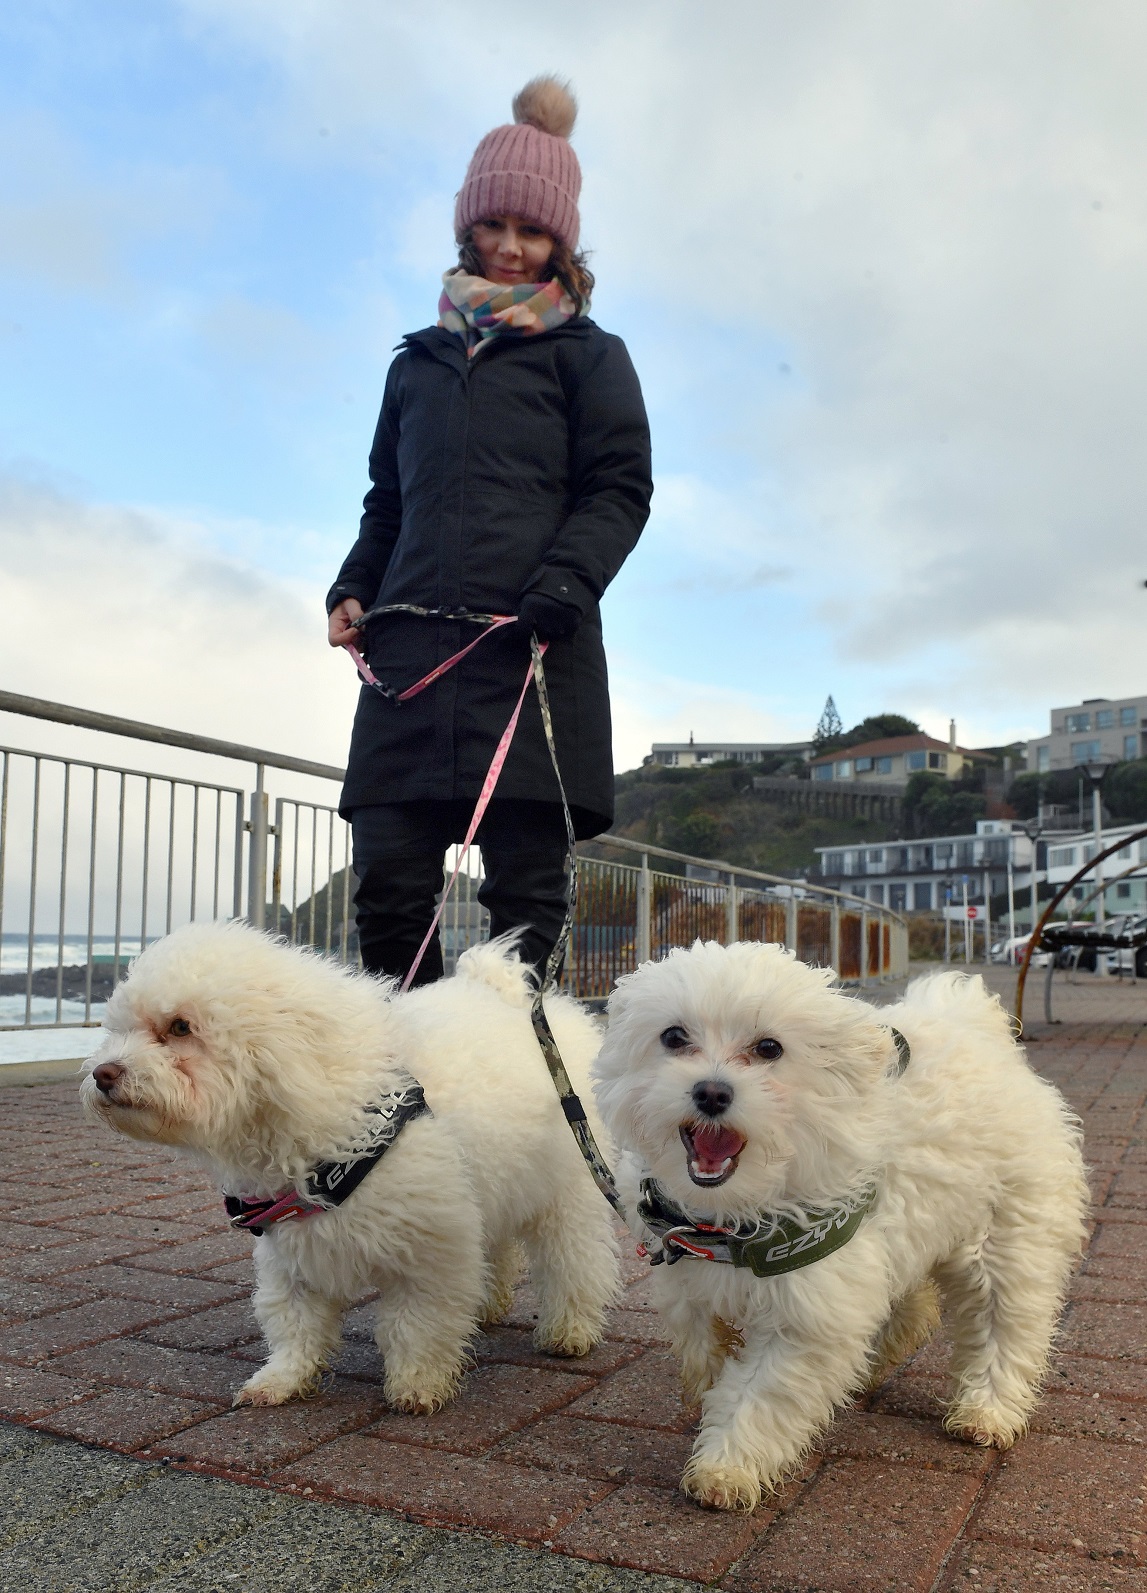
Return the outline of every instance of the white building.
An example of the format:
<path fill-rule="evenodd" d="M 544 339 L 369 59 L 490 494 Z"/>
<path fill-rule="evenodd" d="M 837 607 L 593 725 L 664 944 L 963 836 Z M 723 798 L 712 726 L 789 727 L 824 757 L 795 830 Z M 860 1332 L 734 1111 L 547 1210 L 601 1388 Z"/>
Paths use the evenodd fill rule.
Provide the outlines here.
<path fill-rule="evenodd" d="M 1072 768 L 1090 762 L 1114 763 L 1136 759 L 1147 754 L 1147 695 L 1122 699 L 1093 698 L 1073 706 L 1053 708 L 1050 713 L 1050 732 L 1047 736 L 1030 739 L 1026 751 L 1027 772 L 1047 772 Z"/>
<path fill-rule="evenodd" d="M 644 763 L 674 767 L 692 767 L 707 766 L 724 761 L 752 763 L 777 755 L 806 759 L 811 749 L 811 742 L 783 743 L 747 743 L 727 741 L 696 742 L 691 734 L 688 743 L 653 743 L 651 754 L 644 759 Z"/>
<path fill-rule="evenodd" d="M 1009 863 L 1015 888 L 1027 889 L 1031 884 L 1032 842 L 1016 820 L 979 820 L 974 834 L 935 837 L 886 843 L 816 848 L 819 860 L 816 881 L 902 912 L 941 910 L 946 904 L 962 902 L 966 883 L 968 904 L 983 904 L 986 896 L 999 896 L 1007 892 Z M 1041 841 L 1036 877 L 1042 877 L 1045 842 Z"/>
<path fill-rule="evenodd" d="M 1102 864 L 1106 914 L 1147 911 L 1147 837 L 1137 842 L 1128 842 Z M 1056 891 L 1096 854 L 1095 835 L 1089 831 L 1059 836 L 1049 840 L 1047 851 L 1047 881 Z M 1078 907 L 1089 913 L 1094 909 L 1094 901 L 1084 905 L 1098 884 L 1094 871 L 1090 871 L 1074 888 L 1063 910 Z M 1102 833 L 1102 849 L 1144 827 L 1141 822 L 1105 828 Z"/>

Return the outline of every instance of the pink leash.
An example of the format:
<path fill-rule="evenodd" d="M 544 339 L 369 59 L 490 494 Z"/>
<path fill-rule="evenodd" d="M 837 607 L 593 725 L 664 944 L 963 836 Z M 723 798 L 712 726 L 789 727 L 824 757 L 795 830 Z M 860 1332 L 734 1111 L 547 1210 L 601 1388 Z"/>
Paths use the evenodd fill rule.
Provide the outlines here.
<path fill-rule="evenodd" d="M 481 821 L 495 790 L 517 728 L 525 696 L 534 674 L 534 664 L 532 658 L 510 719 L 501 737 L 488 770 L 453 872 L 426 934 L 400 988 L 404 992 L 408 990 L 441 920 L 445 908 Z M 516 616 L 496 616 L 476 639 L 393 699 L 398 703 L 406 702 L 434 683 L 497 629 L 515 622 Z M 377 679 L 353 644 L 345 643 L 345 647 L 352 657 L 361 676 L 368 685 L 379 686 Z M 538 643 L 538 654 L 543 656 L 549 643 Z"/>

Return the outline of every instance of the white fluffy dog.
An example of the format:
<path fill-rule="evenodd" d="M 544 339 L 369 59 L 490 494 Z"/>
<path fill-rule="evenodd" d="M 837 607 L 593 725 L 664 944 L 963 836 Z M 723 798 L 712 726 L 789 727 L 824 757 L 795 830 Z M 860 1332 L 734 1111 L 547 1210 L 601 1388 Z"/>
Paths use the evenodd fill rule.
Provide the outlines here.
<path fill-rule="evenodd" d="M 654 1271 L 659 1307 L 681 1363 L 687 1398 L 704 1397 L 700 1430 L 682 1486 L 710 1506 L 751 1508 L 795 1467 L 837 1406 L 919 1346 L 937 1323 L 936 1284 L 951 1318 L 955 1388 L 945 1419 L 950 1432 L 975 1443 L 1007 1448 L 1023 1430 L 1045 1368 L 1069 1273 L 1081 1246 L 1088 1199 L 1077 1122 L 1056 1090 L 1033 1073 L 1013 1039 L 1007 1015 L 978 979 L 948 972 L 919 981 L 899 1005 L 878 1010 L 833 988 L 833 972 L 810 968 L 776 945 L 698 943 L 623 978 L 611 999 L 606 1040 L 595 1067 L 597 1100 L 621 1154 L 619 1184 L 636 1229 L 640 1201 L 653 1254 L 673 1260 Z M 739 1251 L 742 1265 L 703 1258 Z"/>
<path fill-rule="evenodd" d="M 255 1309 L 272 1353 L 236 1396 L 236 1404 L 277 1404 L 312 1390 L 340 1344 L 342 1311 L 356 1296 L 378 1289 L 377 1340 L 385 1362 L 385 1393 L 394 1406 L 412 1412 L 431 1412 L 455 1395 L 475 1329 L 505 1314 L 524 1245 L 539 1303 L 536 1345 L 559 1356 L 585 1354 L 601 1337 L 604 1312 L 619 1286 L 610 1214 L 579 1156 L 530 1024 L 531 985 L 510 947 L 496 943 L 466 952 L 454 977 L 400 996 L 371 979 L 236 923 L 189 925 L 147 949 L 108 1003 L 105 1038 L 81 1086 L 89 1113 L 132 1137 L 183 1147 L 208 1166 L 229 1194 L 264 1203 L 286 1193 L 315 1204 L 307 1183 L 317 1166 L 354 1159 L 379 1128 L 370 1106 L 417 1081 L 431 1110 L 411 1119 L 342 1204 L 268 1226 L 255 1243 Z M 575 1088 L 584 1086 L 601 1031 L 574 1001 L 550 995 L 545 1006 Z"/>

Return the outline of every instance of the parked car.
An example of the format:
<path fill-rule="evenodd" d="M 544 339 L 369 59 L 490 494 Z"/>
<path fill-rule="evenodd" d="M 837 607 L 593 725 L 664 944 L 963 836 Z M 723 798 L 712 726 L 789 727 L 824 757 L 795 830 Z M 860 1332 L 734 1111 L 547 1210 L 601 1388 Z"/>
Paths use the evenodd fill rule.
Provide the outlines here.
<path fill-rule="evenodd" d="M 1029 934 L 995 942 L 991 947 L 989 955 L 991 962 L 1013 966 L 1017 966 L 1022 962 L 1030 938 Z M 1033 955 L 1031 966 L 1046 966 L 1050 958 L 1050 953 L 1038 952 Z"/>

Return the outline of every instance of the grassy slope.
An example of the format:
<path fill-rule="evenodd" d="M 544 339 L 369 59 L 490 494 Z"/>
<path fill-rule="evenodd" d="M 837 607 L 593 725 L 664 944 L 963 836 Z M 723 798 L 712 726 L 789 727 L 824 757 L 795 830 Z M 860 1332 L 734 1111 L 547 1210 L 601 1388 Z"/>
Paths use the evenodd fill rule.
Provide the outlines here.
<path fill-rule="evenodd" d="M 815 866 L 815 846 L 895 839 L 893 826 L 858 820 L 838 820 L 793 811 L 752 790 L 752 770 L 741 766 L 719 766 L 700 770 L 647 767 L 617 776 L 615 833 L 704 857 L 714 857 L 769 872 L 796 873 Z"/>

